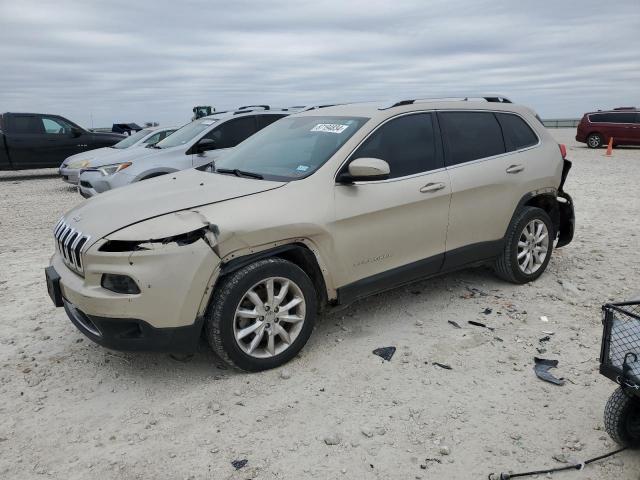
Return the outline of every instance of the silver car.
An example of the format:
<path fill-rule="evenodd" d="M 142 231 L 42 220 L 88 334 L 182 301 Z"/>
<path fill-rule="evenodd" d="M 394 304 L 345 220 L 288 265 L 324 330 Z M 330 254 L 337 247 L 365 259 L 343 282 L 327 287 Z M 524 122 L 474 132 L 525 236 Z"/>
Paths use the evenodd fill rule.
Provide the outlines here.
<path fill-rule="evenodd" d="M 75 185 L 78 183 L 79 175 L 81 169 L 96 165 L 100 162 L 109 163 L 108 158 L 124 150 L 128 150 L 136 148 L 151 146 L 164 139 L 179 128 L 171 125 L 166 127 L 148 127 L 143 129 L 115 144 L 109 147 L 105 147 L 87 151 L 66 158 L 59 168 L 59 172 L 65 182 Z"/>
<path fill-rule="evenodd" d="M 123 155 L 118 157 L 117 161 L 105 162 L 98 166 L 89 166 L 82 170 L 78 184 L 79 191 L 85 198 L 139 181 L 190 168 L 202 166 L 212 162 L 221 155 L 258 131 L 292 112 L 287 109 L 273 110 L 265 105 L 257 108 L 243 107 L 237 110 L 217 113 L 194 121 L 182 127 L 173 134 L 143 153 L 129 156 Z"/>

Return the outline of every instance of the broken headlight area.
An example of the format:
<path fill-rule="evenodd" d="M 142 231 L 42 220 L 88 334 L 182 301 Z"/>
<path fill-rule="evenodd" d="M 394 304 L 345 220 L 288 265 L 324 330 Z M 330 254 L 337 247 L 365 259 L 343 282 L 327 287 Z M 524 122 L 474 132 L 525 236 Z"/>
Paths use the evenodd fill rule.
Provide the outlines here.
<path fill-rule="evenodd" d="M 120 240 L 109 240 L 100 247 L 98 251 L 105 252 L 130 252 L 147 250 L 151 250 L 160 245 L 166 245 L 174 243 L 178 246 L 183 246 L 193 244 L 201 238 L 208 242 L 207 235 L 209 231 L 209 227 L 203 227 L 196 230 L 182 234 L 159 239 L 153 239 L 136 241 Z"/>

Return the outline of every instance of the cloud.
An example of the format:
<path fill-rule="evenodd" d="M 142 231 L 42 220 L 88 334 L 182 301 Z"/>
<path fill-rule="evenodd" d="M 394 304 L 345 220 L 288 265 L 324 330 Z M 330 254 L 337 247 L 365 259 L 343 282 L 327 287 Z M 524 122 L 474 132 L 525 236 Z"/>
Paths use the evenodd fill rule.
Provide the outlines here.
<path fill-rule="evenodd" d="M 637 41 L 640 10 L 637 0 L 618 1 L 603 13 L 600 2 L 592 1 L 419 1 L 245 1 L 126 1 L 92 2 L 71 0 L 11 2 L 0 0 L 0 105 L 2 110 L 60 113 L 84 125 L 108 125 L 116 121 L 157 121 L 181 125 L 190 118 L 192 105 L 210 104 L 222 109 L 253 103 L 285 105 L 364 100 L 388 100 L 424 96 L 487 92 L 499 92 L 535 109 L 544 117 L 575 117 L 591 109 L 640 104 L 640 45 Z"/>

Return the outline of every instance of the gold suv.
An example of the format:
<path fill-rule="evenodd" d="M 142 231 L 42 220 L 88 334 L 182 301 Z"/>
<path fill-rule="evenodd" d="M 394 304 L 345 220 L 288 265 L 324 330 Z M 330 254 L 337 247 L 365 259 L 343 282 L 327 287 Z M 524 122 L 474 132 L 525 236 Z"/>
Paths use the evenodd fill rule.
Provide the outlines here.
<path fill-rule="evenodd" d="M 314 108 L 282 119 L 257 133 L 211 165 L 156 178 L 92 198 L 67 213 L 54 228 L 56 250 L 46 271 L 48 288 L 55 305 L 64 307 L 73 324 L 93 341 L 112 349 L 193 352 L 203 331 L 213 350 L 227 362 L 250 372 L 276 367 L 293 358 L 308 340 L 319 311 L 426 277 L 477 264 L 491 263 L 500 277 L 519 284 L 537 279 L 547 267 L 553 249 L 570 243 L 574 229 L 573 200 L 561 189 L 570 166 L 563 146 L 556 143 L 531 109 L 515 105 L 502 96 L 458 99 L 404 100 L 391 105 L 349 104 Z"/>

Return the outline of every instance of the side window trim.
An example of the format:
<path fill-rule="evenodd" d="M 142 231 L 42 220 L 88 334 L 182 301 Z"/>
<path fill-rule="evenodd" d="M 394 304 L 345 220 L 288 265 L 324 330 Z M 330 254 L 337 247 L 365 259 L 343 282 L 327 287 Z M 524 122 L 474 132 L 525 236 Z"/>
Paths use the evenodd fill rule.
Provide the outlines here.
<path fill-rule="evenodd" d="M 339 185 L 336 181 L 337 177 L 343 169 L 347 167 L 350 162 L 354 160 L 353 156 L 360 147 L 383 126 L 389 122 L 398 118 L 405 116 L 420 114 L 431 114 L 434 133 L 435 145 L 435 151 L 436 159 L 442 167 L 435 169 L 427 170 L 404 176 L 382 180 L 360 181 L 354 183 L 355 185 L 381 183 L 387 183 L 427 175 L 438 172 L 444 171 L 446 167 L 444 159 L 443 142 L 439 124 L 435 110 L 415 110 L 417 111 L 404 112 L 385 119 L 366 135 L 349 153 L 334 173 L 334 182 Z"/>
<path fill-rule="evenodd" d="M 541 139 L 536 131 L 523 116 L 516 112 L 504 111 L 482 110 L 458 110 L 448 109 L 446 110 L 437 110 L 436 113 L 445 112 L 481 112 L 492 113 L 496 119 L 501 131 L 504 145 L 506 151 L 506 144 L 504 136 L 503 128 L 495 114 L 498 113 L 503 113 L 515 115 L 521 118 L 532 130 L 538 140 L 536 144 L 520 149 L 502 153 L 488 157 L 484 157 L 453 165 L 447 165 L 446 160 L 449 153 L 449 149 L 448 142 L 445 140 L 444 135 L 441 135 L 443 144 L 445 151 L 445 169 L 451 169 L 476 163 L 478 163 L 529 150 L 541 146 Z"/>

